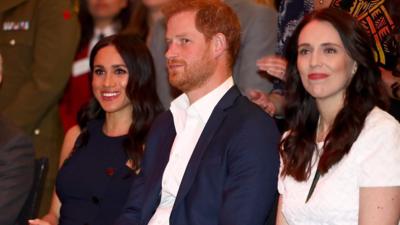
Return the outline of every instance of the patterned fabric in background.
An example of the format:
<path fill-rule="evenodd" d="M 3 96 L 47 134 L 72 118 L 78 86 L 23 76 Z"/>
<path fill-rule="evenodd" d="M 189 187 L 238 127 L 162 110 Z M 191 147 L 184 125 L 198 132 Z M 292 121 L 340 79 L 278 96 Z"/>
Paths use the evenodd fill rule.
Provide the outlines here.
<path fill-rule="evenodd" d="M 292 34 L 294 30 L 305 15 L 313 10 L 313 0 L 282 0 L 279 7 L 278 22 L 278 40 L 276 52 L 280 55 L 284 55 L 285 47 L 287 41 Z"/>
<path fill-rule="evenodd" d="M 375 55 L 376 61 L 383 67 L 390 70 L 394 69 L 396 65 L 397 51 L 398 46 L 394 38 L 395 29 L 395 25 L 385 6 L 385 0 L 333 0 L 330 7 L 335 7 L 340 8 L 348 12 L 359 20 L 371 37 L 374 43 Z M 278 41 L 276 50 L 277 54 L 283 55 L 286 43 L 291 34 L 303 17 L 306 14 L 310 12 L 314 9 L 313 4 L 313 0 L 282 0 L 279 8 L 278 29 Z"/>
<path fill-rule="evenodd" d="M 385 0 L 333 0 L 331 7 L 337 7 L 349 12 L 353 17 L 357 18 L 373 40 L 374 41 L 375 57 L 376 61 L 383 67 L 390 70 L 394 69 L 396 65 L 397 48 L 397 44 L 394 38 L 395 29 L 395 25 L 385 6 Z"/>

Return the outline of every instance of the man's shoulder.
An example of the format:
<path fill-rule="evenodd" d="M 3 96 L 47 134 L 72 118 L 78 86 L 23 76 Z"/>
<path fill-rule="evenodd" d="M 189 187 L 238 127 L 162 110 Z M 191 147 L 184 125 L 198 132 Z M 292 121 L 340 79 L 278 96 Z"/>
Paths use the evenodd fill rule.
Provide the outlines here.
<path fill-rule="evenodd" d="M 266 127 L 275 126 L 273 119 L 258 106 L 250 101 L 247 97 L 242 95 L 237 89 L 238 88 L 234 88 L 228 92 L 221 100 L 218 107 L 221 107 L 226 114 L 226 118 L 228 123 L 232 123 L 238 127 L 248 126 L 253 127 Z"/>
<path fill-rule="evenodd" d="M 172 114 L 170 110 L 168 110 L 159 114 L 155 119 L 153 123 L 153 126 L 165 126 L 170 125 L 171 122 L 173 122 L 173 118 Z"/>
<path fill-rule="evenodd" d="M 237 99 L 235 103 L 235 107 L 232 107 L 232 114 L 237 114 L 241 119 L 241 121 L 255 121 L 253 120 L 260 121 L 266 121 L 271 122 L 273 121 L 271 117 L 264 111 L 258 106 L 250 101 L 246 96 L 240 95 Z"/>
<path fill-rule="evenodd" d="M 169 110 L 161 113 L 156 117 L 152 123 L 150 130 L 148 134 L 148 138 L 152 139 L 156 136 L 158 136 L 164 133 L 174 131 L 170 128 L 173 127 L 173 119 L 172 114 Z"/>

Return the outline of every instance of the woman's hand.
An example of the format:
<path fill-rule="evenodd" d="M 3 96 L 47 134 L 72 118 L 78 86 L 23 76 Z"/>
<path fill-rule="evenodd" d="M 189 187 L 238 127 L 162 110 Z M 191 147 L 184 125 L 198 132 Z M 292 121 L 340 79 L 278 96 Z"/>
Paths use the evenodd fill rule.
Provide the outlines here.
<path fill-rule="evenodd" d="M 28 220 L 29 224 L 30 225 L 53 225 L 47 221 L 39 219 L 31 219 L 33 220 Z"/>
<path fill-rule="evenodd" d="M 285 73 L 286 73 L 287 63 L 286 59 L 280 56 L 276 55 L 269 55 L 271 56 L 266 56 L 256 61 L 259 70 L 267 72 L 270 75 L 284 81 L 286 80 Z"/>

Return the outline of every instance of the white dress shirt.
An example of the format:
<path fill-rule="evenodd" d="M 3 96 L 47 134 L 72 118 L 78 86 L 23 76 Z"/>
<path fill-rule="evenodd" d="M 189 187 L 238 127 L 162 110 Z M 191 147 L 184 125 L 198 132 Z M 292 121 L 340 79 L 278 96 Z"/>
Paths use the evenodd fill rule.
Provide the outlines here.
<path fill-rule="evenodd" d="M 192 104 L 190 105 L 189 100 L 186 94 L 182 94 L 171 103 L 170 111 L 172 112 L 175 127 L 177 135 L 172 146 L 169 160 L 164 171 L 162 180 L 161 201 L 155 213 L 148 224 L 151 225 L 169 225 L 169 219 L 179 188 L 188 163 L 192 155 L 194 149 L 205 126 L 210 116 L 216 105 L 231 87 L 234 85 L 232 77 L 230 77 L 218 87 Z"/>

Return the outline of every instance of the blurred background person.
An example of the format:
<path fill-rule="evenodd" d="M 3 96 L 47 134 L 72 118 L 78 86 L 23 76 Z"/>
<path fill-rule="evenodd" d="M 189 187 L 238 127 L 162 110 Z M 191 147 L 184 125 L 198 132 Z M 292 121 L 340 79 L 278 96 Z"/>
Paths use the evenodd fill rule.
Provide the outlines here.
<path fill-rule="evenodd" d="M 66 134 L 61 155 L 61 167 L 57 177 L 56 190 L 49 213 L 41 219 L 29 220 L 30 225 L 69 225 L 84 224 L 111 225 L 120 213 L 127 197 L 132 183 L 140 169 L 140 163 L 143 153 L 144 144 L 148 131 L 153 120 L 162 108 L 155 91 L 155 80 L 154 67 L 151 55 L 146 46 L 139 38 L 131 35 L 113 35 L 100 40 L 93 49 L 90 58 L 90 64 L 91 72 L 89 77 L 94 98 L 82 114 L 78 125 L 71 128 Z"/>
<path fill-rule="evenodd" d="M 71 127 L 77 124 L 77 115 L 80 109 L 88 103 L 92 96 L 88 77 L 90 72 L 89 63 L 89 58 L 90 52 L 94 45 L 102 38 L 119 32 L 127 27 L 130 21 L 131 12 L 133 7 L 132 0 L 80 0 L 78 6 L 79 9 L 78 16 L 81 32 L 81 36 L 73 64 L 70 77 L 59 106 L 60 112 L 60 116 L 63 126 L 64 132 L 68 131 Z"/>
<path fill-rule="evenodd" d="M 0 213 L 0 224 L 5 225 L 13 225 L 16 223 L 16 219 L 21 210 L 24 203 L 28 195 L 33 181 L 34 161 L 34 151 L 31 138 L 23 132 L 8 120 L 3 118 L 3 117 L 0 113 Z M 0 86 L 2 82 L 2 58 L 0 54 Z"/>
<path fill-rule="evenodd" d="M 376 61 L 381 68 L 386 89 L 392 98 L 390 112 L 397 117 L 400 113 L 393 109 L 400 107 L 399 99 L 394 94 L 392 86 L 400 81 L 400 77 L 394 76 L 396 69 L 396 63 L 398 56 L 397 51 L 398 45 L 394 40 L 393 35 L 396 31 L 396 25 L 393 19 L 391 18 L 393 14 L 388 13 L 389 5 L 400 5 L 399 0 L 373 1 L 335 0 L 299 0 L 297 1 L 288 0 L 284 1 L 274 1 L 279 4 L 277 55 L 269 55 L 258 60 L 257 64 L 260 70 L 264 71 L 271 75 L 280 79 L 285 80 L 285 76 L 287 63 L 283 55 L 284 50 L 288 39 L 297 25 L 304 15 L 311 12 L 315 9 L 329 8 L 338 8 L 347 12 L 359 20 L 369 34 L 371 40 L 374 44 L 375 56 Z M 251 95 L 253 101 L 259 105 L 270 114 L 279 116 L 283 114 L 284 97 L 282 95 L 282 85 L 278 83 L 270 95 L 259 93 Z M 396 10 L 390 10 L 391 13 L 396 12 Z"/>
<path fill-rule="evenodd" d="M 306 17 L 297 27 L 288 43 L 285 56 L 288 60 L 287 79 L 287 111 L 286 116 L 291 130 L 285 133 L 281 145 L 281 171 L 277 188 L 281 194 L 277 221 L 277 225 L 288 224 L 332 224 L 365 225 L 369 224 L 398 225 L 400 217 L 400 124 L 391 115 L 384 111 L 387 105 L 387 97 L 378 67 L 374 60 L 373 52 L 366 31 L 351 15 L 336 9 L 329 8 L 319 11 L 315 11 Z"/>
<path fill-rule="evenodd" d="M 36 157 L 49 157 L 49 167 L 41 208 L 41 212 L 47 211 L 58 165 L 59 152 L 62 141 L 62 131 L 59 118 L 58 103 L 69 76 L 73 58 L 79 37 L 79 27 L 70 1 L 38 0 L 25 0 L 21 1 L 9 0 L 1 0 L 0 5 L 0 22 L 2 26 L 0 30 L 0 48 L 4 61 L 4 80 L 6 84 L 0 90 L 0 109 L 5 118 L 18 126 L 27 134 L 33 137 Z"/>
<path fill-rule="evenodd" d="M 169 85 L 166 64 L 166 60 L 164 55 L 167 47 L 165 40 L 165 24 L 164 17 L 161 11 L 163 5 L 169 2 L 171 0 L 136 0 L 137 5 L 134 10 L 129 31 L 133 33 L 137 33 L 147 44 L 152 54 L 155 63 L 156 73 L 156 86 L 158 95 L 165 109 L 169 109 L 169 104 L 172 99 L 171 96 L 175 96 L 179 94 L 178 90 Z"/>

